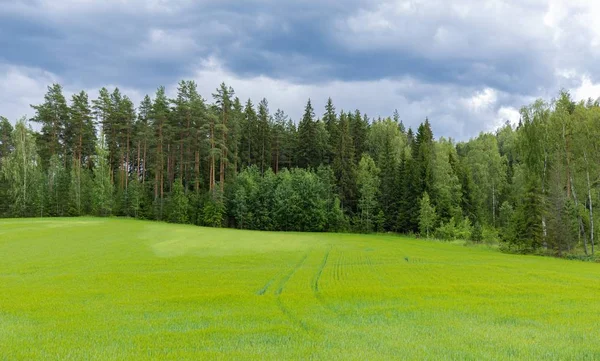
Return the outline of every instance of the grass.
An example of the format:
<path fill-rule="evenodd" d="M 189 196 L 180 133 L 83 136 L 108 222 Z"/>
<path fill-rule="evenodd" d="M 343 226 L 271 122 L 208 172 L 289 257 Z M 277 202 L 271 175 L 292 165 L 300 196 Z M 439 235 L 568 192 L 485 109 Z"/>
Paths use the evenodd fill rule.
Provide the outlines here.
<path fill-rule="evenodd" d="M 198 360 L 278 360 L 297 359 L 366 360 L 487 360 L 527 359 L 532 360 L 600 360 L 600 345 L 597 335 L 600 318 L 600 264 L 529 256 L 508 255 L 489 249 L 379 235 L 274 233 L 203 228 L 128 220 L 79 218 L 75 219 L 0 220 L 0 359 L 49 360 Z"/>

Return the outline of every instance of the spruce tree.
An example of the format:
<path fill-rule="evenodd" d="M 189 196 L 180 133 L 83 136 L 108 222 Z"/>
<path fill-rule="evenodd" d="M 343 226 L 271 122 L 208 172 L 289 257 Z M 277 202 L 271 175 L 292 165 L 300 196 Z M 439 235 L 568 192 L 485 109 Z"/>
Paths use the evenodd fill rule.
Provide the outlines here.
<path fill-rule="evenodd" d="M 350 121 L 348 115 L 343 112 L 340 115 L 339 130 L 339 135 L 337 138 L 337 143 L 334 143 L 334 151 L 335 157 L 333 163 L 333 168 L 336 179 L 337 188 L 342 208 L 351 213 L 356 210 L 357 191 L 356 186 L 356 175 L 354 145 L 351 133 Z"/>
<path fill-rule="evenodd" d="M 298 139 L 297 158 L 298 166 L 302 168 L 314 167 L 316 162 L 318 161 L 316 140 L 317 134 L 317 125 L 314 119 L 314 111 L 310 99 L 309 99 L 306 105 L 304 115 L 298 126 Z"/>
<path fill-rule="evenodd" d="M 188 215 L 189 201 L 185 193 L 182 181 L 179 178 L 175 180 L 172 191 L 169 197 L 169 206 L 168 221 L 172 223 L 188 223 Z"/>
<path fill-rule="evenodd" d="M 334 160 L 336 151 L 335 146 L 339 141 L 340 133 L 338 119 L 336 114 L 336 110 L 334 106 L 331 98 L 329 97 L 325 108 L 325 112 L 322 119 L 329 136 L 329 146 L 326 152 L 326 156 L 324 160 L 325 164 L 332 164 Z"/>
<path fill-rule="evenodd" d="M 262 99 L 259 104 L 258 111 L 257 136 L 258 156 L 257 164 L 263 174 L 271 165 L 271 118 L 269 114 L 268 103 L 266 99 Z"/>
<path fill-rule="evenodd" d="M 352 117 L 349 113 L 350 126 L 352 138 L 354 142 L 354 147 L 356 158 L 356 163 L 362 158 L 363 153 L 367 151 L 367 141 L 369 126 L 369 121 L 367 115 L 361 116 L 360 110 L 356 110 Z"/>

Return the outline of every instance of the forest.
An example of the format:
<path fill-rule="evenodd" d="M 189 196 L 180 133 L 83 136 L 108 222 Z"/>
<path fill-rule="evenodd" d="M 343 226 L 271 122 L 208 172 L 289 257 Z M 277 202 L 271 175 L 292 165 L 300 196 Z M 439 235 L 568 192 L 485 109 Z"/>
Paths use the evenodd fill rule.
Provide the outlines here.
<path fill-rule="evenodd" d="M 110 91 L 104 87 L 93 100 L 83 91 L 67 99 L 60 84 L 51 85 L 40 105 L 32 105 L 35 116 L 13 122 L 0 117 L 0 217 L 74 217 L 86 215 L 127 217 L 208 226 L 259 230 L 333 232 L 392 232 L 446 240 L 460 239 L 499 244 L 502 249 L 510 252 L 593 256 L 596 238 L 594 206 L 599 203 L 600 161 L 600 105 L 598 101 L 574 101 L 566 90 L 550 101 L 539 100 L 522 108 L 518 126 L 507 123 L 493 132 L 483 132 L 471 140 L 459 141 L 433 135 L 434 120 L 425 119 L 416 129 L 406 128 L 397 110 L 391 117 L 371 118 L 357 110 L 337 110 L 330 98 L 324 110 L 315 110 L 308 99 L 302 118 L 294 122 L 282 110 L 270 111 L 267 100 L 242 102 L 231 87 L 223 84 L 208 99 L 201 96 L 194 81 L 180 81 L 175 98 L 169 99 L 163 86 L 137 105 L 117 89 Z"/>

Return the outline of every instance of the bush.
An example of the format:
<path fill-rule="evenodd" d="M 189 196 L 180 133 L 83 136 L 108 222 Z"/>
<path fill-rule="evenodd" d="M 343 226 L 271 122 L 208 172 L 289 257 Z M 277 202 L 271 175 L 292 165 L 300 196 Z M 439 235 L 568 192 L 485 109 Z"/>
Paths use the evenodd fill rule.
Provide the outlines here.
<path fill-rule="evenodd" d="M 484 243 L 488 245 L 494 245 L 499 243 L 500 242 L 500 238 L 497 229 L 490 227 L 484 227 L 483 229 L 482 238 Z"/>
<path fill-rule="evenodd" d="M 453 240 L 456 238 L 456 230 L 454 222 L 454 218 L 452 218 L 446 223 L 442 222 L 440 226 L 436 229 L 434 234 L 435 238 L 448 241 Z"/>
<path fill-rule="evenodd" d="M 482 242 L 483 238 L 483 228 L 479 222 L 476 222 L 471 233 L 471 237 L 470 238 L 472 242 L 478 243 Z"/>
<path fill-rule="evenodd" d="M 461 221 L 456 221 L 453 216 L 447 223 L 442 222 L 442 224 L 436 229 L 435 233 L 435 237 L 439 239 L 449 241 L 458 239 L 463 240 L 469 240 L 471 237 L 472 227 L 469 219 L 467 218 Z"/>

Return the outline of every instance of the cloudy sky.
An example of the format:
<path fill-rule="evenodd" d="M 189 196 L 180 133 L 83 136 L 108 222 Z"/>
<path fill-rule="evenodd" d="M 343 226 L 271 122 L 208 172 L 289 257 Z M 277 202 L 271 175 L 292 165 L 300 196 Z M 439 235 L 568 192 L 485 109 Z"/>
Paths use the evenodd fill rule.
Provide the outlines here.
<path fill-rule="evenodd" d="M 194 79 L 206 99 L 222 80 L 232 86 L 242 100 L 268 98 L 271 109 L 282 108 L 296 121 L 301 115 L 306 99 L 311 98 L 318 114 L 322 114 L 325 101 L 331 95 L 338 110 L 360 109 L 372 116 L 388 116 L 397 108 L 405 124 L 415 126 L 427 116 L 431 120 L 435 135 L 464 139 L 493 128 L 507 120 L 518 121 L 518 108 L 540 97 L 550 99 L 562 88 L 570 90 L 575 99 L 600 97 L 600 2 L 592 0 L 343 0 L 169 0 L 0 0 L 0 113 L 14 120 L 23 115 L 33 115 L 29 105 L 41 103 L 48 84 L 60 82 L 68 95 L 83 88 L 94 98 L 101 86 L 118 87 L 135 101 L 164 84 L 172 95 L 179 79 Z"/>

